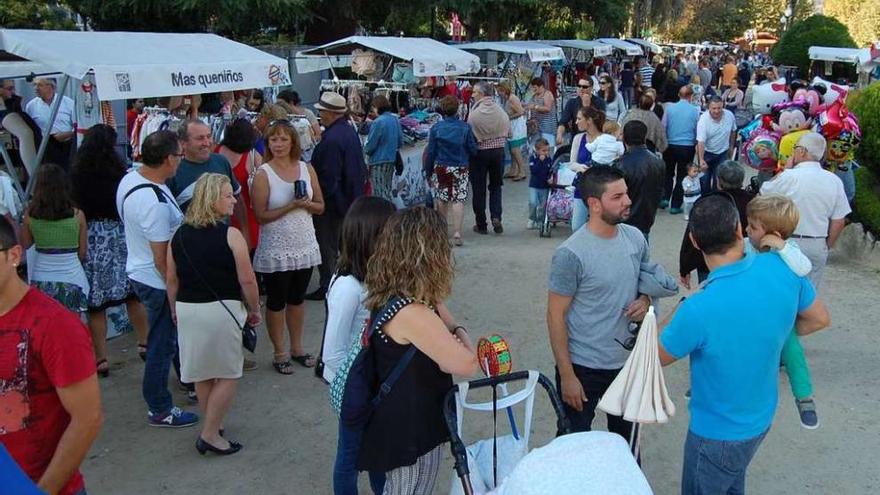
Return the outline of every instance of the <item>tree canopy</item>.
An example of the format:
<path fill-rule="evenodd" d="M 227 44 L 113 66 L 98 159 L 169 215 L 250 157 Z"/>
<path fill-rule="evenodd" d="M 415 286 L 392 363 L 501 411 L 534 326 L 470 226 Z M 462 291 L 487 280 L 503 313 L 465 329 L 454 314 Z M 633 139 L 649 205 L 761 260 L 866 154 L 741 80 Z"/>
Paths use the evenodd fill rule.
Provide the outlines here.
<path fill-rule="evenodd" d="M 808 73 L 810 64 L 808 53 L 809 47 L 814 46 L 854 48 L 857 47 L 846 27 L 835 18 L 818 15 L 814 15 L 803 21 L 795 23 L 785 33 L 775 46 L 772 52 L 773 59 L 777 64 L 790 65 L 799 67 L 802 74 Z"/>

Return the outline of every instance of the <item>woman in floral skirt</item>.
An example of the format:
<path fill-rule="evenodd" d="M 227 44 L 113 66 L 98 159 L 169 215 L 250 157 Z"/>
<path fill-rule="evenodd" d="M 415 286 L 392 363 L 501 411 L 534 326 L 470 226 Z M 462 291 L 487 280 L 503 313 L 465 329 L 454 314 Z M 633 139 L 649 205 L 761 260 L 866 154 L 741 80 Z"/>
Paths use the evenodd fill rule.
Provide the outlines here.
<path fill-rule="evenodd" d="M 90 288 L 88 300 L 88 323 L 92 336 L 99 374 L 106 377 L 109 373 L 106 346 L 108 308 L 126 303 L 127 314 L 136 332 L 139 351 L 143 359 L 146 349 L 147 325 L 144 307 L 135 297 L 128 281 L 125 267 L 127 255 L 124 232 L 115 203 L 116 190 L 126 170 L 122 160 L 115 150 L 117 132 L 110 126 L 99 124 L 88 130 L 74 160 L 71 175 L 74 202 L 83 211 L 87 224 L 87 252 L 83 266 Z"/>

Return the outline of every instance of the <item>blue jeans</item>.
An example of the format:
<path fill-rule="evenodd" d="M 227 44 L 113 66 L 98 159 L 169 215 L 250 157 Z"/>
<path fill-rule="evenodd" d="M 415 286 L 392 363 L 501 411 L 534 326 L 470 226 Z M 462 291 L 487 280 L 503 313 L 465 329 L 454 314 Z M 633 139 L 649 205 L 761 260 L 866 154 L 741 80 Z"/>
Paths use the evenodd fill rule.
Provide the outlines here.
<path fill-rule="evenodd" d="M 358 471 L 356 467 L 357 459 L 360 448 L 363 433 L 362 429 L 347 427 L 340 420 L 338 430 L 337 452 L 333 472 L 333 483 L 334 495 L 358 495 L 357 483 L 358 479 Z M 369 476 L 371 489 L 375 495 L 379 495 L 383 492 L 385 483 L 385 473 L 370 471 Z"/>
<path fill-rule="evenodd" d="M 727 160 L 728 149 L 722 152 L 717 154 L 706 151 L 704 153 L 704 159 L 707 163 L 708 169 L 701 180 L 701 190 L 704 194 L 707 192 L 716 190 L 717 186 L 716 171 L 718 167 L 723 161 Z"/>
<path fill-rule="evenodd" d="M 545 213 L 545 206 L 549 193 L 549 189 L 542 189 L 529 187 L 529 220 L 541 223 L 544 221 Z"/>
<path fill-rule="evenodd" d="M 147 351 L 142 388 L 143 396 L 151 413 L 163 413 L 169 411 L 173 406 L 172 397 L 167 385 L 168 381 L 169 369 L 177 351 L 177 335 L 176 328 L 172 320 L 166 291 L 154 288 L 133 280 L 129 280 L 136 294 L 146 308 L 149 327 L 147 342 Z"/>
<path fill-rule="evenodd" d="M 745 493 L 745 478 L 747 468 L 769 429 L 763 433 L 747 440 L 726 441 L 706 439 L 689 431 L 685 443 L 681 493 L 685 495 L 736 495 Z"/>
<path fill-rule="evenodd" d="M 589 212 L 583 199 L 579 198 L 572 198 L 572 211 L 571 228 L 573 233 L 585 225 L 589 218 Z"/>

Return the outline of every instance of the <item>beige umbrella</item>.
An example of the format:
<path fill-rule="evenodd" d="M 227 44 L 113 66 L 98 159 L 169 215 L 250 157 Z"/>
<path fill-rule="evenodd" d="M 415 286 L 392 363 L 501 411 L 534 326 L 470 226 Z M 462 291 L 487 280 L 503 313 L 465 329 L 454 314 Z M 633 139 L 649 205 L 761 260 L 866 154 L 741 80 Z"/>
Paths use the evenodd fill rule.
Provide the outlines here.
<path fill-rule="evenodd" d="M 666 423 L 675 413 L 675 406 L 669 396 L 665 382 L 658 349 L 658 327 L 654 307 L 651 305 L 643 321 L 632 351 L 624 366 L 601 399 L 597 407 L 609 414 L 622 417 L 626 420 L 636 423 L 630 441 L 634 456 L 638 456 L 638 449 L 640 429 L 639 423 Z"/>

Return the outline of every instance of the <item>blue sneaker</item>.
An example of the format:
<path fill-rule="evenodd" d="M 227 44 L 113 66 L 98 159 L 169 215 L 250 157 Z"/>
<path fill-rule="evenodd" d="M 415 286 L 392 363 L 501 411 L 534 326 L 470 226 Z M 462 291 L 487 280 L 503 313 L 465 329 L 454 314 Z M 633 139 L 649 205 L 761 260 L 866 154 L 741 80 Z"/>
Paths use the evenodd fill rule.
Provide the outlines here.
<path fill-rule="evenodd" d="M 803 400 L 796 400 L 796 405 L 798 410 L 801 426 L 806 429 L 815 429 L 819 427 L 819 419 L 816 410 L 815 402 L 811 397 Z"/>
<path fill-rule="evenodd" d="M 670 208 L 669 210 L 669 214 L 672 215 L 680 214 L 683 213 L 683 209 L 681 208 Z"/>
<path fill-rule="evenodd" d="M 170 428 L 182 428 L 194 425 L 198 422 L 198 415 L 183 410 L 177 407 L 172 407 L 168 412 L 156 414 L 152 413 L 148 413 L 148 422 L 150 426 Z"/>

